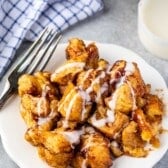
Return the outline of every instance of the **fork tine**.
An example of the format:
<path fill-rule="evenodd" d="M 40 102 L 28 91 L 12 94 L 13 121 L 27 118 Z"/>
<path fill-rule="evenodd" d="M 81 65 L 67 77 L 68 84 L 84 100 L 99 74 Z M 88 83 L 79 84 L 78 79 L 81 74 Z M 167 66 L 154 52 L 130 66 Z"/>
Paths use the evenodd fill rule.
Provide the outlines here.
<path fill-rule="evenodd" d="M 29 71 L 28 69 L 28 73 L 30 73 L 30 74 L 34 72 L 38 66 L 38 71 L 42 71 L 45 68 L 49 61 L 53 53 L 57 46 L 59 41 L 61 38 L 61 33 L 60 35 L 57 31 L 53 33 L 52 37 L 45 47 L 45 49 L 41 52 L 43 53 L 39 53 L 39 57 L 38 58 L 33 64 L 33 65 Z M 55 40 L 55 43 L 48 55 L 47 54 L 49 49 L 52 45 L 52 44 Z"/>
<path fill-rule="evenodd" d="M 30 65 L 30 63 L 34 60 L 32 59 L 36 59 L 35 58 L 38 54 L 38 53 L 42 48 L 46 41 L 50 38 L 51 38 L 51 34 L 53 30 L 52 29 L 50 30 L 44 34 L 40 44 L 36 47 L 36 51 L 33 53 L 32 54 L 32 55 L 28 57 L 28 59 L 24 61 L 22 65 L 19 65 L 18 70 L 18 72 L 23 72 L 27 70 L 27 69 Z"/>
<path fill-rule="evenodd" d="M 18 69 L 17 66 L 18 68 L 20 64 L 21 66 L 27 58 L 36 47 L 41 40 L 44 35 L 48 29 L 48 27 L 46 27 L 41 33 L 40 35 L 36 40 L 27 51 L 21 59 L 14 69 Z"/>
<path fill-rule="evenodd" d="M 41 64 L 41 68 L 40 66 L 39 71 L 45 70 L 44 69 L 48 63 L 52 56 L 58 44 L 62 37 L 62 36 L 63 35 L 59 34 L 58 38 L 57 38 L 53 47 L 51 51 L 46 58 L 47 58 L 44 62 L 42 66 Z"/>
<path fill-rule="evenodd" d="M 41 33 L 40 35 L 32 45 L 28 51 L 27 51 L 25 55 L 28 56 L 30 52 L 32 52 L 36 46 L 40 41 L 48 29 L 48 27 L 46 27 Z"/>

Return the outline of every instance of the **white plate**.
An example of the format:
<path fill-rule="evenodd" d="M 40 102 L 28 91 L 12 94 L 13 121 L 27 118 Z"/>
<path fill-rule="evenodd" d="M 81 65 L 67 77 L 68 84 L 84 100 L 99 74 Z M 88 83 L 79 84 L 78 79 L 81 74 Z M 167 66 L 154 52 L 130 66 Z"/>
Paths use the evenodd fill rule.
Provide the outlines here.
<path fill-rule="evenodd" d="M 4 146 L 7 152 L 14 161 L 22 168 L 47 168 L 48 166 L 39 158 L 35 147 L 31 146 L 29 143 L 24 140 L 24 134 L 26 130 L 26 126 L 20 115 L 19 110 L 19 98 L 16 96 L 12 98 L 0 112 L 0 132 Z M 168 94 L 166 85 L 162 77 L 156 70 L 146 63 L 143 59 L 133 52 L 127 49 L 111 44 L 104 44 L 96 43 L 99 49 L 100 57 L 107 59 L 111 63 L 119 59 L 123 59 L 129 61 L 133 61 L 137 63 L 139 67 L 144 80 L 146 83 L 150 83 L 152 86 L 152 92 L 155 92 L 156 89 L 163 89 L 163 91 L 158 93 L 163 97 L 164 102 L 168 102 Z M 161 144 L 160 148 L 152 152 L 145 158 L 137 158 L 129 157 L 125 156 L 121 157 L 115 161 L 113 167 L 116 168 L 150 168 L 160 160 L 168 149 L 168 134 L 164 134 L 160 136 Z M 47 70 L 52 71 L 63 63 L 65 59 L 65 50 L 66 44 L 60 44 L 57 49 L 55 53 L 55 57 L 53 57 L 48 66 Z M 168 129 L 168 125 L 164 124 L 168 122 L 168 115 L 165 115 L 163 123 L 164 127 Z M 168 108 L 166 104 L 165 109 Z"/>

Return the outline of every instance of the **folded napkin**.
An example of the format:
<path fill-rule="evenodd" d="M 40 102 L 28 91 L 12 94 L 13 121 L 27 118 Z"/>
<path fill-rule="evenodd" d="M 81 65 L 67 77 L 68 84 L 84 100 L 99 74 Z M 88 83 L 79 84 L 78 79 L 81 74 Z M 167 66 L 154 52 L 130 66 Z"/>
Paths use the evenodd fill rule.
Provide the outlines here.
<path fill-rule="evenodd" d="M 27 39 L 33 41 L 38 34 L 48 25 L 53 26 L 60 32 L 66 29 L 72 25 L 93 15 L 103 9 L 103 4 L 102 0 L 0 0 L 0 80 L 9 66 L 12 62 L 17 49 L 18 49 L 24 39 Z"/>

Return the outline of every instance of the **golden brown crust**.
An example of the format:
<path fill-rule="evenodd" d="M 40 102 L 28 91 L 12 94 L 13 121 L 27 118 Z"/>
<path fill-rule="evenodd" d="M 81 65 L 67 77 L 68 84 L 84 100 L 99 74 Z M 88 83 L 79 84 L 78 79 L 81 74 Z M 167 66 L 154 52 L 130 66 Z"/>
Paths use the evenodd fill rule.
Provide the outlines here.
<path fill-rule="evenodd" d="M 145 142 L 142 140 L 140 135 L 139 134 L 137 123 L 133 121 L 131 121 L 127 127 L 123 130 L 122 135 L 122 140 L 123 148 L 124 152 L 128 154 L 129 155 L 136 157 L 145 157 L 148 153 L 148 151 L 144 149 L 145 146 Z"/>
<path fill-rule="evenodd" d="M 80 148 L 73 160 L 73 166 L 74 168 L 81 167 L 99 168 L 106 168 L 111 166 L 112 164 L 112 159 L 110 153 L 109 147 L 109 143 L 107 139 L 106 139 L 101 135 L 100 134 L 95 132 L 96 133 L 94 133 L 87 135 L 87 134 L 82 136 Z M 101 156 L 100 154 L 101 152 Z"/>
<path fill-rule="evenodd" d="M 52 153 L 47 149 L 41 146 L 39 146 L 38 148 L 37 146 L 38 152 L 38 153 L 41 159 L 48 163 L 48 165 L 49 165 L 56 168 L 67 168 L 68 166 L 71 162 L 73 155 L 73 153 L 60 153 L 54 154 Z"/>
<path fill-rule="evenodd" d="M 78 60 L 83 61 L 85 62 L 87 57 L 88 57 L 88 55 L 86 51 L 86 47 L 83 41 L 79 39 L 75 38 L 73 38 L 69 40 L 69 44 L 66 49 L 66 56 L 67 60 L 72 60 L 77 61 L 75 60 L 80 61 Z"/>
<path fill-rule="evenodd" d="M 37 82 L 37 78 L 31 75 L 25 74 L 26 75 L 22 75 L 19 79 L 18 84 L 19 88 L 18 86 L 18 92 L 20 96 L 23 96 L 25 94 L 32 94 L 37 95 L 41 93 L 41 87 L 38 81 Z"/>
<path fill-rule="evenodd" d="M 40 130 L 36 128 L 32 128 L 28 130 L 27 131 L 25 135 L 26 140 L 30 142 L 33 145 L 37 146 L 41 145 L 48 149 L 51 153 L 56 153 L 54 154 L 65 152 L 72 152 L 72 148 L 70 142 L 66 139 L 64 135 L 55 131 L 48 131 Z"/>
<path fill-rule="evenodd" d="M 157 97 L 159 96 L 149 94 L 145 96 L 146 100 L 146 103 L 144 107 L 144 110 L 146 114 L 151 120 L 156 120 L 154 121 L 159 120 L 160 120 L 162 115 L 163 115 L 163 105 L 162 101 Z"/>
<path fill-rule="evenodd" d="M 153 130 L 149 122 L 147 122 L 146 117 L 142 109 L 136 109 L 133 114 L 133 116 L 134 122 L 135 120 L 138 125 L 140 132 L 141 138 L 145 141 L 149 142 L 152 138 L 154 135 L 153 136 L 153 131 L 151 130 Z"/>
<path fill-rule="evenodd" d="M 97 111 L 97 115 L 98 116 L 94 115 L 90 118 L 89 122 L 92 126 L 96 128 L 101 132 L 106 135 L 109 139 L 116 139 L 120 137 L 123 130 L 128 124 L 129 122 L 129 117 L 124 114 L 123 114 L 119 112 L 115 114 L 109 114 L 110 113 L 114 113 L 111 111 L 108 112 L 106 111 L 104 116 Z M 110 118 L 108 119 L 107 120 L 108 116 L 106 115 L 111 115 L 111 116 L 113 115 L 114 118 L 110 120 Z M 106 117 L 107 121 L 102 122 Z M 99 116 L 100 116 L 101 114 L 101 117 L 96 117 Z"/>
<path fill-rule="evenodd" d="M 86 63 L 86 67 L 84 68 L 88 69 L 93 68 L 97 68 L 98 64 L 99 55 L 98 50 L 98 49 L 94 43 L 92 43 L 87 46 L 85 44 L 82 40 L 75 38 L 69 40 L 69 44 L 66 49 L 66 56 L 67 60 L 71 60 L 79 62 L 79 61 L 84 62 Z"/>
<path fill-rule="evenodd" d="M 91 103 L 87 104 L 87 102 L 83 99 L 82 94 L 79 88 L 74 86 L 72 83 L 69 83 L 66 89 L 62 98 L 59 103 L 59 107 L 58 109 L 61 115 L 65 118 L 65 122 L 66 122 L 70 121 L 79 123 L 84 121 L 88 118 L 92 105 Z"/>
<path fill-rule="evenodd" d="M 78 73 L 84 70 L 85 64 L 84 62 L 77 61 L 75 62 L 71 60 L 67 61 L 66 62 L 66 63 L 56 70 L 51 76 L 51 81 L 57 83 L 61 85 L 67 85 L 68 82 L 73 82 L 73 81 Z"/>

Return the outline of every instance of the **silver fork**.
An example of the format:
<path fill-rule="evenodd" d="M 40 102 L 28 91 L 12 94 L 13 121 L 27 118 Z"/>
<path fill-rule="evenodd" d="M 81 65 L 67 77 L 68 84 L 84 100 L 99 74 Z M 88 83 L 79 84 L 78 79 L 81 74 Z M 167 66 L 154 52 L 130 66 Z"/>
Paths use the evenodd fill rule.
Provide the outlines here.
<path fill-rule="evenodd" d="M 37 39 L 31 46 L 28 51 L 27 51 L 19 62 L 15 67 L 9 74 L 2 93 L 0 96 L 0 109 L 2 108 L 5 103 L 12 94 L 17 91 L 18 84 L 18 80 L 21 75 L 25 73 L 27 73 L 31 74 L 36 71 L 36 70 L 41 71 L 45 68 L 54 52 L 61 38 L 61 34 L 60 34 L 53 30 L 55 29 L 47 28 L 46 28 Z M 48 50 L 51 48 L 51 51 Z"/>

